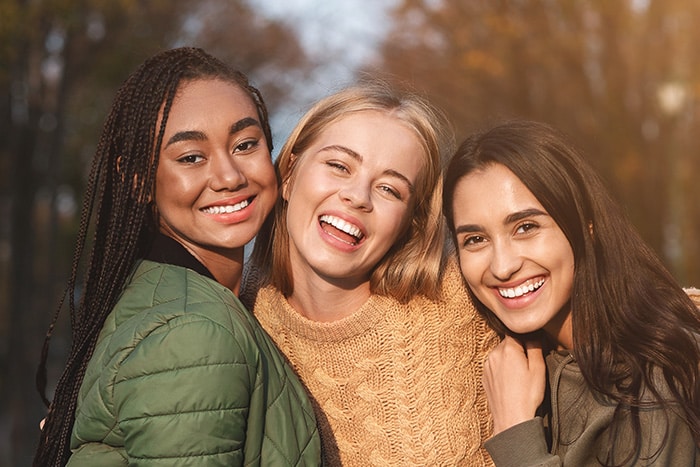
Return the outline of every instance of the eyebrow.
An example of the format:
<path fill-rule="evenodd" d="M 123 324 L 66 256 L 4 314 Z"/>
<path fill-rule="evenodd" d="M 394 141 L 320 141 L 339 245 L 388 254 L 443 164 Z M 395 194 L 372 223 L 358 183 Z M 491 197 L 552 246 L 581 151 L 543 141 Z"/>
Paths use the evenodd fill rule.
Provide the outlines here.
<path fill-rule="evenodd" d="M 548 214 L 540 209 L 530 208 L 510 214 L 504 219 L 504 225 L 508 225 L 529 217 L 548 216 Z M 462 233 L 466 233 L 484 231 L 483 227 L 477 224 L 464 224 L 455 228 L 455 233 L 459 234 Z"/>
<path fill-rule="evenodd" d="M 206 133 L 196 130 L 191 130 L 187 131 L 176 132 L 167 142 L 165 148 L 175 143 L 183 141 L 206 141 L 207 139 Z M 253 126 L 260 127 L 260 123 L 255 119 L 250 117 L 245 117 L 232 125 L 229 130 L 229 135 L 233 135 L 248 127 Z"/>
<path fill-rule="evenodd" d="M 319 152 L 328 151 L 336 151 L 344 153 L 348 155 L 359 162 L 363 161 L 362 155 L 351 149 L 341 145 L 329 145 L 321 148 Z M 415 193 L 415 188 L 413 184 L 406 176 L 399 172 L 393 169 L 387 169 L 382 173 L 399 179 L 406 183 L 411 194 Z"/>

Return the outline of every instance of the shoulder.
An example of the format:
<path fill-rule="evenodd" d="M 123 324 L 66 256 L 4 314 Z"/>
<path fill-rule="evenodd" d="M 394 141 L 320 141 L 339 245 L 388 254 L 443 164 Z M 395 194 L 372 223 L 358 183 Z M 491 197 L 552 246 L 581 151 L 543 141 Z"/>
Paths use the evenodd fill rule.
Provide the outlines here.
<path fill-rule="evenodd" d="M 441 313 L 446 314 L 445 318 L 455 317 L 454 318 L 474 320 L 482 319 L 477 311 L 470 294 L 461 274 L 458 264 L 454 258 L 449 258 L 446 262 L 440 280 L 440 293 L 437 300 L 433 301 L 425 300 L 431 304 L 427 306 L 436 308 Z"/>
<path fill-rule="evenodd" d="M 468 302 L 469 307 L 473 308 L 473 304 L 456 259 L 451 257 L 446 260 L 441 280 L 441 299 L 445 300 L 456 299 Z"/>
<path fill-rule="evenodd" d="M 460 346 L 468 342 L 479 346 L 492 347 L 497 341 L 496 333 L 491 329 L 486 320 L 477 310 L 461 274 L 459 267 L 455 259 L 451 258 L 446 261 L 441 279 L 439 297 L 435 300 L 431 300 L 423 296 L 414 297 L 406 306 L 396 304 L 401 314 L 407 313 L 406 308 L 408 308 L 414 322 L 419 323 L 424 322 L 432 328 L 439 329 L 443 339 L 456 339 Z"/>
<path fill-rule="evenodd" d="M 143 356 L 143 364 L 149 366 L 157 365 L 171 358 L 197 357 L 228 360 L 256 359 L 258 325 L 250 313 L 245 309 L 232 292 L 216 282 L 193 271 L 185 268 L 143 260 L 136 269 L 132 278 L 112 313 L 105 324 L 100 341 L 106 341 L 108 355 L 120 354 L 133 360 Z M 180 357 L 173 357 L 176 352 Z"/>
<path fill-rule="evenodd" d="M 251 308 L 254 314 L 259 320 L 261 316 L 267 316 L 274 317 L 281 313 L 286 312 L 289 307 L 289 305 L 286 299 L 279 289 L 272 285 L 267 285 L 256 289 L 255 288 L 255 293 L 248 298 L 253 301 Z"/>
<path fill-rule="evenodd" d="M 187 268 L 144 260 L 139 265 L 115 308 L 120 311 L 125 309 L 125 318 L 130 316 L 128 310 L 142 312 L 141 319 L 150 316 L 159 322 L 176 318 L 211 320 L 219 322 L 223 326 L 228 328 L 241 317 L 246 321 L 250 321 L 250 315 L 232 291 L 213 280 Z"/>

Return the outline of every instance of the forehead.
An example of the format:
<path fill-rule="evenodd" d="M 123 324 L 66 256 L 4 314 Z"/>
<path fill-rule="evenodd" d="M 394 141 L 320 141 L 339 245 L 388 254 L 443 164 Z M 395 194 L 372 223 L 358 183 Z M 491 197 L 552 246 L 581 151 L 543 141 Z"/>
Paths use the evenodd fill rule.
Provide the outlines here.
<path fill-rule="evenodd" d="M 545 212 L 544 208 L 534 195 L 516 175 L 506 167 L 501 164 L 494 163 L 473 171 L 461 178 L 456 184 L 454 193 L 453 206 L 455 222 L 473 222 L 477 219 L 470 220 L 467 218 L 480 218 L 479 223 L 491 219 L 496 219 L 500 222 L 502 218 L 514 212 L 532 208 L 536 208 Z"/>
<path fill-rule="evenodd" d="M 344 154 L 354 159 L 368 170 L 373 170 L 379 173 L 398 173 L 414 184 L 426 167 L 426 156 L 418 134 L 408 125 L 396 116 L 387 112 L 370 110 L 350 113 L 333 121 L 322 130 L 307 152 L 314 158 Z"/>
<path fill-rule="evenodd" d="M 199 79 L 185 82 L 181 84 L 173 100 L 168 117 L 167 127 L 193 122 L 205 116 L 213 117 L 221 117 L 235 118 L 243 116 L 257 116 L 257 108 L 249 95 L 238 84 L 219 79 Z"/>
<path fill-rule="evenodd" d="M 387 155 L 399 152 L 403 154 L 405 159 L 424 159 L 425 157 L 422 141 L 417 132 L 408 124 L 392 113 L 376 110 L 364 110 L 343 115 L 331 122 L 324 128 L 320 132 L 312 146 L 321 147 L 341 143 L 352 149 L 356 148 L 361 155 L 371 157 L 376 154 L 382 154 Z"/>
<path fill-rule="evenodd" d="M 377 125 L 384 127 L 393 127 L 398 131 L 409 131 L 411 128 L 395 115 L 387 111 L 369 109 L 342 113 L 327 124 L 321 134 L 333 134 L 350 129 L 361 129 L 368 132 Z"/>

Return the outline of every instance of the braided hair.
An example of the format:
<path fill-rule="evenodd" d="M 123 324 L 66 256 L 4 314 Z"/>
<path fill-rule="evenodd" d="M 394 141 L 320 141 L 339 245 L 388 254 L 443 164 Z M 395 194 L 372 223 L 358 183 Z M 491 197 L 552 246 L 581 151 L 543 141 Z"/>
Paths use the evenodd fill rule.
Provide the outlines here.
<path fill-rule="evenodd" d="M 159 152 L 170 109 L 178 90 L 184 83 L 202 79 L 218 79 L 235 84 L 246 91 L 256 106 L 268 147 L 272 151 L 272 141 L 267 110 L 259 90 L 250 85 L 246 76 L 200 49 L 185 47 L 164 51 L 146 60 L 124 83 L 118 91 L 104 126 L 93 160 L 83 204 L 71 271 L 66 289 L 54 314 L 45 337 L 36 379 L 37 388 L 44 402 L 49 408 L 34 461 L 34 466 L 63 466 L 70 456 L 70 442 L 79 390 L 103 324 L 115 305 L 137 260 L 146 253 L 157 230 L 153 196 Z M 67 296 L 70 311 L 72 343 L 64 370 L 57 384 L 52 403 L 46 396 L 46 371 L 49 342 Z M 85 271 L 79 288 L 79 271 Z M 79 290 L 80 296 L 76 305 L 76 294 Z"/>

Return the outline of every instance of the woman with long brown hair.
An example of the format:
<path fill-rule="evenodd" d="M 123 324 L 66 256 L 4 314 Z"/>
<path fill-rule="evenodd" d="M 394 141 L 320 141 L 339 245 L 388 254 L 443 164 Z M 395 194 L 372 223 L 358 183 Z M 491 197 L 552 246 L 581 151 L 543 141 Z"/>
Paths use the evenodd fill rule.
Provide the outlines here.
<path fill-rule="evenodd" d="M 453 234 L 462 272 L 479 310 L 505 338 L 489 356 L 484 369 L 484 383 L 494 421 L 495 436 L 485 443 L 497 466 L 558 465 L 620 465 L 700 466 L 700 312 L 648 245 L 644 243 L 583 156 L 561 134 L 546 124 L 527 121 L 505 122 L 468 138 L 458 149 L 445 172 L 444 211 Z M 546 394 L 544 413 L 537 411 Z"/>

